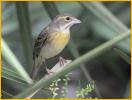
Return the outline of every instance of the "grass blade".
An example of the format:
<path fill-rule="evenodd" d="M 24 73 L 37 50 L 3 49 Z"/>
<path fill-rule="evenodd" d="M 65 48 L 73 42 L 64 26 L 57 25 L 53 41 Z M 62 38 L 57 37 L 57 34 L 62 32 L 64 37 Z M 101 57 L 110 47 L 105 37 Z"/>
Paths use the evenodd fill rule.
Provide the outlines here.
<path fill-rule="evenodd" d="M 23 48 L 24 50 L 25 57 L 25 61 L 27 61 L 27 65 L 30 69 L 32 66 L 32 47 L 33 49 L 32 45 L 33 46 L 32 42 L 33 44 L 32 38 L 30 23 L 28 8 L 28 3 L 26 2 L 16 2 L 16 8 L 17 14 L 19 25 L 20 34 L 22 41 Z"/>
<path fill-rule="evenodd" d="M 23 78 L 27 83 L 31 84 L 32 82 L 32 80 L 27 73 L 24 68 L 20 63 L 16 57 L 10 49 L 5 41 L 2 39 L 2 55 L 10 65 L 14 67 L 21 77 L 23 77 Z"/>
<path fill-rule="evenodd" d="M 97 33 L 101 36 L 106 38 L 107 39 L 111 39 L 117 35 L 121 33 L 123 33 L 129 31 L 129 29 L 117 18 L 100 2 L 80 2 L 80 3 L 84 9 L 88 11 L 88 12 L 90 11 L 98 18 L 95 18 L 95 19 L 92 23 L 92 27 L 95 32 L 96 33 Z M 129 52 L 130 48 L 130 39 L 128 39 L 123 43 L 119 44 L 120 47 L 124 49 L 122 50 L 124 50 L 128 52 Z M 101 20 L 96 19 L 99 18 Z M 107 35 L 106 33 L 107 31 Z M 103 22 L 105 23 L 102 23 Z M 107 26 L 109 27 L 106 27 Z M 102 28 L 103 27 L 105 28 Z"/>
<path fill-rule="evenodd" d="M 25 84 L 24 81 L 18 78 L 14 77 L 11 76 L 6 73 L 2 73 L 3 76 L 1 77 L 3 78 L 17 83 Z"/>
<path fill-rule="evenodd" d="M 42 2 L 44 6 L 44 7 L 46 10 L 46 11 L 51 19 L 53 19 L 58 13 L 59 15 L 59 12 L 55 4 L 50 2 Z"/>
<path fill-rule="evenodd" d="M 7 92 L 2 90 L 2 97 L 11 98 L 13 97 L 13 95 Z"/>
<path fill-rule="evenodd" d="M 14 97 L 17 98 L 23 98 L 27 97 L 33 93 L 35 92 L 33 91 L 35 91 L 42 88 L 47 85 L 55 79 L 69 72 L 78 67 L 85 62 L 87 62 L 93 59 L 101 54 L 105 52 L 111 48 L 119 42 L 122 41 L 130 36 L 130 30 L 129 32 L 122 34 L 106 42 L 92 50 L 85 54 L 81 56 L 68 65 L 62 70 L 54 75 L 53 75 L 47 79 L 42 78 L 42 79 L 35 84 L 31 86 L 21 93 Z"/>
<path fill-rule="evenodd" d="M 2 68 L 2 77 L 8 79 L 10 79 L 21 82 L 25 82 L 26 81 L 17 74 L 15 74 L 15 73 L 4 68 Z"/>
<path fill-rule="evenodd" d="M 18 73 L 13 70 L 6 67 L 3 67 L 6 65 L 2 65 L 2 72 L 5 71 L 12 75 L 16 75 L 22 78 L 19 74 L 20 73 Z"/>
<path fill-rule="evenodd" d="M 99 20 L 96 19 L 96 17 L 92 23 L 91 24 L 91 28 L 95 31 L 93 32 L 99 35 L 99 36 L 105 38 L 106 40 L 114 38 L 115 36 L 119 34 L 120 33 L 116 33 L 115 30 L 114 30 L 106 24 Z M 127 39 L 119 44 L 117 46 L 121 48 L 121 50 L 128 52 L 130 51 L 130 38 Z"/>
<path fill-rule="evenodd" d="M 102 3 L 98 2 L 80 2 L 80 3 L 85 9 L 89 10 L 96 16 L 106 23 L 115 30 L 116 30 L 117 33 L 121 33 L 129 31 L 129 29 L 120 21 L 105 7 Z"/>
<path fill-rule="evenodd" d="M 118 53 L 116 54 L 120 54 L 119 55 L 123 60 L 124 58 L 124 62 L 125 60 L 129 65 L 130 63 L 130 57 L 125 53 L 121 50 L 117 48 L 114 48 L 114 50 Z"/>

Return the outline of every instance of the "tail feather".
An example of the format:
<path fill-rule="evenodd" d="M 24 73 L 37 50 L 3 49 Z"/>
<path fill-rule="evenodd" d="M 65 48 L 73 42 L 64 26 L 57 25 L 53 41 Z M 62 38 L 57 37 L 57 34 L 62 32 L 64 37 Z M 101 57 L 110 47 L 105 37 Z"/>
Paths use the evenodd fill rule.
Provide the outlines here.
<path fill-rule="evenodd" d="M 36 79 L 34 78 L 36 77 L 40 67 L 39 66 L 35 66 L 35 64 L 34 64 L 30 74 L 30 76 L 32 79 Z"/>
<path fill-rule="evenodd" d="M 43 59 L 40 57 L 39 57 L 35 59 L 34 62 L 32 70 L 31 69 L 30 77 L 34 80 L 36 77 L 41 65 L 42 65 L 43 62 L 45 62 L 45 59 Z"/>

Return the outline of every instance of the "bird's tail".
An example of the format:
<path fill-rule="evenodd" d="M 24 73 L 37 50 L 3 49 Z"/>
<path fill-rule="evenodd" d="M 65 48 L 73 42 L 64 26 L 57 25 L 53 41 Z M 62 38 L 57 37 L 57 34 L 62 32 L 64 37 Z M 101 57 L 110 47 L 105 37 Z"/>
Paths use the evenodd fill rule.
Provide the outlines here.
<path fill-rule="evenodd" d="M 34 80 L 37 75 L 37 74 L 39 70 L 40 66 L 36 66 L 34 62 L 34 64 L 30 74 L 30 77 Z"/>

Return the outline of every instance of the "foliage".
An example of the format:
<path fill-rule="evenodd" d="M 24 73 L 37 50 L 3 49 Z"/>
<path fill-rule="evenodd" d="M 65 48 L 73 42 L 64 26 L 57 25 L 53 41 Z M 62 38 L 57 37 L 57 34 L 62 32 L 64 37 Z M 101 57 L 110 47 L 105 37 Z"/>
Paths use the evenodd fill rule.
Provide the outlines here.
<path fill-rule="evenodd" d="M 67 88 L 68 90 L 68 81 L 70 80 L 69 75 L 71 74 L 66 74 L 64 77 L 60 78 L 59 78 L 55 80 L 50 84 L 49 89 L 52 93 L 53 94 L 52 98 L 56 98 L 54 97 L 60 96 L 62 98 L 66 97 L 66 95 L 68 91 Z M 61 87 L 60 89 L 59 83 L 63 83 L 61 85 Z M 61 91 L 61 94 L 60 94 L 56 91 Z"/>
<path fill-rule="evenodd" d="M 2 98 L 11 98 L 17 97 L 22 98 L 31 96 L 31 94 L 34 95 L 33 98 L 60 98 L 69 97 L 68 92 L 70 92 L 67 88 L 73 85 L 72 88 L 76 89 L 76 80 L 82 79 L 84 84 L 81 84 L 80 88 L 76 92 L 76 97 L 81 98 L 89 98 L 89 92 L 93 97 L 102 98 L 113 98 L 117 97 L 128 98 L 130 94 L 130 89 L 129 91 L 130 83 L 130 38 L 128 38 L 130 35 L 130 2 L 25 2 L 3 2 L 2 5 Z M 66 58 L 73 59 L 72 63 L 68 65 L 60 72 L 52 76 L 45 80 L 44 77 L 38 81 L 36 79 L 34 84 L 32 80 L 29 76 L 32 64 L 32 51 L 33 41 L 36 37 L 47 24 L 59 13 L 69 13 L 74 15 L 78 17 L 83 23 L 72 28 L 71 33 L 71 40 L 68 46 L 60 55 L 62 55 Z M 48 67 L 52 67 L 56 61 L 54 58 L 48 61 Z M 42 69 L 37 77 L 41 77 L 45 73 Z M 70 78 L 67 73 L 72 72 L 73 73 Z M 98 84 L 90 83 L 94 79 Z M 44 89 L 49 86 L 48 90 Z M 123 12 L 119 12 L 119 10 L 123 10 Z M 72 96 L 74 99 L 75 97 L 73 94 Z M 125 90 L 124 87 L 128 87 Z M 113 47 L 117 49 L 112 49 Z M 74 69 L 78 67 L 75 71 Z M 114 84 L 110 83 L 113 82 Z M 116 87 L 118 88 L 111 88 Z"/>
<path fill-rule="evenodd" d="M 77 98 L 85 98 L 85 95 L 87 95 L 93 91 L 94 91 L 95 87 L 94 86 L 94 81 L 91 83 L 87 84 L 85 88 L 81 88 L 80 90 L 76 91 L 76 94 Z"/>
<path fill-rule="evenodd" d="M 62 80 L 60 79 L 56 79 L 58 80 L 55 80 L 50 84 L 49 89 L 51 91 L 53 96 L 51 97 L 54 98 L 58 95 L 56 92 L 56 91 L 59 90 L 58 86 L 58 82 Z"/>

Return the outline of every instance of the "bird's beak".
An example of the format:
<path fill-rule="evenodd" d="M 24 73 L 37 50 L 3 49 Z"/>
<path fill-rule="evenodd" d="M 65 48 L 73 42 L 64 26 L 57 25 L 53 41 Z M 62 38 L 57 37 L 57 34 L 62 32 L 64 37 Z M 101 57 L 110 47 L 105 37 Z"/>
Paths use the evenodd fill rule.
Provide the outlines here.
<path fill-rule="evenodd" d="M 68 29 L 72 26 L 76 24 L 82 23 L 81 22 L 81 21 L 75 18 L 76 19 L 74 19 L 69 23 L 66 24 L 65 29 Z"/>
<path fill-rule="evenodd" d="M 75 19 L 73 20 L 75 24 L 78 24 L 82 22 L 78 19 Z"/>

